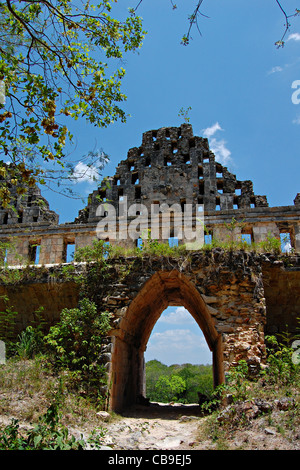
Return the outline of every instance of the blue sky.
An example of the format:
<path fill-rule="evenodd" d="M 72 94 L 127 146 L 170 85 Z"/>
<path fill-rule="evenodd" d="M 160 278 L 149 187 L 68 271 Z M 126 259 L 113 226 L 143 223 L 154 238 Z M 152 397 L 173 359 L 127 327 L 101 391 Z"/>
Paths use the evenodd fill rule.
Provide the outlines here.
<path fill-rule="evenodd" d="M 286 37 L 285 48 L 276 49 L 275 43 L 283 34 L 285 20 L 274 0 L 226 0 L 204 0 L 201 12 L 209 17 L 200 19 L 201 36 L 194 29 L 189 47 L 181 46 L 180 41 L 188 26 L 187 18 L 197 0 L 177 0 L 177 9 L 173 10 L 169 0 L 143 0 L 138 10 L 144 21 L 144 27 L 148 33 L 139 52 L 125 57 L 122 65 L 127 70 L 122 89 L 128 98 L 124 108 L 130 116 L 125 124 L 115 123 L 106 129 L 97 129 L 80 121 L 71 126 L 77 142 L 71 157 L 78 160 L 91 149 L 103 149 L 111 158 L 102 175 L 113 175 L 118 162 L 126 157 L 128 149 L 141 145 L 142 133 L 160 127 L 180 125 L 184 119 L 178 115 L 180 109 L 191 107 L 189 116 L 195 135 L 207 136 L 218 161 L 224 164 L 241 180 L 249 179 L 253 181 L 255 194 L 266 195 L 270 206 L 291 205 L 300 187 L 299 181 L 300 125 L 300 104 L 292 103 L 293 83 L 300 79 L 300 17 L 291 19 L 291 28 Z M 53 210 L 60 214 L 60 222 L 73 221 L 84 204 L 80 201 L 66 199 L 48 191 L 42 191 Z M 75 187 L 85 197 L 95 189 L 97 185 L 84 181 Z M 175 325 L 161 321 L 159 333 L 164 334 L 170 342 Z M 299 0 L 281 0 L 288 14 L 300 7 Z M 116 6 L 116 11 L 125 14 L 127 6 L 134 6 L 139 2 L 120 0 Z M 175 327 L 196 334 L 188 322 Z M 190 362 L 187 357 L 180 360 L 176 358 L 174 362 Z M 156 352 L 153 339 L 148 349 Z M 207 362 L 205 355 L 203 361 L 199 350 L 198 362 Z M 160 360 L 169 361 L 166 351 Z M 156 336 L 157 341 L 163 337 Z"/>
<path fill-rule="evenodd" d="M 198 364 L 212 364 L 212 354 L 198 325 L 188 311 L 183 306 L 175 307 L 167 307 L 155 325 L 147 345 L 145 356 L 146 361 L 156 359 L 167 365 L 187 363 Z"/>

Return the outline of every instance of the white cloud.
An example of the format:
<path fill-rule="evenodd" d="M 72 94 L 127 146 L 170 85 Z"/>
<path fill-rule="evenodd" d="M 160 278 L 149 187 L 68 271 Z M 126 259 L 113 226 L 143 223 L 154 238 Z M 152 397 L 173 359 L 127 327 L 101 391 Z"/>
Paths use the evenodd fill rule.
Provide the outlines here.
<path fill-rule="evenodd" d="M 146 361 L 156 359 L 167 365 L 188 363 L 197 364 L 204 364 L 211 363 L 212 359 L 211 353 L 208 346 L 203 333 L 187 309 L 182 306 L 169 308 L 165 311 L 157 322 L 150 337 L 145 354 Z"/>
<path fill-rule="evenodd" d="M 198 335 L 188 329 L 170 329 L 163 332 L 157 332 L 152 334 L 147 346 L 145 357 L 146 361 L 153 359 L 159 360 L 163 363 L 168 365 L 177 363 L 178 364 L 186 363 L 187 362 L 195 364 L 204 364 L 211 363 L 211 352 L 210 352 L 205 339 L 200 330 Z"/>
<path fill-rule="evenodd" d="M 75 167 L 72 175 L 72 179 L 73 179 L 77 182 L 86 182 L 93 183 L 97 177 L 98 175 L 98 171 L 97 167 L 91 166 L 89 166 L 82 162 L 79 162 Z"/>
<path fill-rule="evenodd" d="M 287 39 L 289 42 L 289 40 L 300 41 L 300 33 L 293 33 L 289 35 Z"/>
<path fill-rule="evenodd" d="M 228 165 L 231 161 L 231 153 L 227 147 L 226 148 L 226 144 L 225 140 L 218 140 L 214 137 L 210 142 L 210 147 L 211 151 L 215 154 L 216 160 L 218 162 L 224 165 Z"/>
<path fill-rule="evenodd" d="M 87 164 L 82 161 L 78 162 L 73 170 L 71 179 L 76 183 L 89 182 L 87 183 L 93 184 L 99 177 L 99 173 L 104 167 L 108 163 L 108 159 L 104 153 L 99 151 L 95 152 L 90 152 L 88 156 L 93 159 L 93 164 Z"/>
<path fill-rule="evenodd" d="M 203 129 L 202 132 L 203 136 L 209 139 L 209 143 L 210 149 L 215 155 L 216 161 L 224 165 L 228 165 L 231 161 L 231 154 L 230 150 L 226 146 L 226 141 L 223 139 L 219 140 L 215 137 L 213 137 L 217 131 L 223 131 L 223 130 L 218 121 L 210 127 Z"/>
<path fill-rule="evenodd" d="M 223 130 L 217 121 L 213 126 L 207 128 L 202 130 L 203 136 L 209 138 L 215 134 L 218 130 Z"/>
<path fill-rule="evenodd" d="M 163 323 L 172 324 L 174 325 L 190 323 L 194 323 L 194 320 L 190 313 L 183 307 L 177 307 L 175 311 L 173 311 L 163 314 L 162 315 L 158 321 L 158 322 Z"/>
<path fill-rule="evenodd" d="M 152 353 L 156 352 L 159 353 L 172 351 L 172 353 L 177 352 L 190 352 L 196 349 L 196 351 L 208 347 L 204 338 L 191 332 L 190 330 L 186 329 L 173 329 L 171 330 L 167 330 L 163 332 L 158 332 L 153 334 L 148 344 L 147 351 L 151 350 Z"/>
<path fill-rule="evenodd" d="M 291 122 L 293 122 L 293 124 L 295 124 L 300 125 L 300 116 L 299 116 Z"/>
<path fill-rule="evenodd" d="M 275 66 L 267 73 L 269 74 L 278 73 L 276 72 L 281 72 L 283 71 L 283 67 L 279 66 Z"/>

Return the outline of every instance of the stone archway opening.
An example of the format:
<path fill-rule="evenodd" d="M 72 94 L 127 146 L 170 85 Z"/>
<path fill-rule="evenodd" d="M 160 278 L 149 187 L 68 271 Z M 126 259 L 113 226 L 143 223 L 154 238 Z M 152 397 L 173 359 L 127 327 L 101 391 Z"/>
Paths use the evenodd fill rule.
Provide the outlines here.
<path fill-rule="evenodd" d="M 169 306 L 181 305 L 189 311 L 201 329 L 203 333 L 213 358 L 213 375 L 214 387 L 224 382 L 222 339 L 215 327 L 214 321 L 201 295 L 194 285 L 185 275 L 175 270 L 168 272 L 164 271 L 156 272 L 145 284 L 130 304 L 117 329 L 112 332 L 113 344 L 109 382 L 110 393 L 109 408 L 115 411 L 120 411 L 136 402 L 137 396 L 144 395 L 145 383 L 145 368 L 144 353 L 150 336 L 154 326 L 164 310 Z"/>
<path fill-rule="evenodd" d="M 213 385 L 212 362 L 212 352 L 209 348 L 201 329 L 188 310 L 181 306 L 170 306 L 162 312 L 151 333 L 144 356 L 145 360 L 145 397 L 151 402 L 169 403 L 171 401 L 176 401 L 185 404 L 198 404 L 199 398 L 198 394 L 210 396 Z M 173 375 L 181 377 L 184 381 L 186 388 L 178 393 L 172 394 L 170 389 L 162 390 L 159 383 L 162 376 L 171 381 Z"/>

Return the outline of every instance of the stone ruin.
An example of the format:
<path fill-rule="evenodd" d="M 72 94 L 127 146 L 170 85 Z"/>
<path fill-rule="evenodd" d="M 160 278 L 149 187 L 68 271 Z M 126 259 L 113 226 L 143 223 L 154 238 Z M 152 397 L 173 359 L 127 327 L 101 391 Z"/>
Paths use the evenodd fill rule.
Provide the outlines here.
<path fill-rule="evenodd" d="M 293 205 L 280 207 L 269 207 L 266 195 L 255 195 L 252 180 L 241 181 L 224 166 L 216 162 L 214 154 L 210 151 L 207 139 L 193 135 L 192 125 L 184 124 L 178 128 L 172 127 L 149 131 L 143 134 L 141 146 L 132 148 L 128 152 L 127 158 L 119 162 L 114 176 L 105 178 L 96 190 L 90 194 L 87 206 L 81 210 L 73 222 L 58 224 L 59 216 L 49 209 L 49 204 L 41 195 L 37 187 L 29 188 L 28 194 L 19 196 L 13 193 L 14 203 L 14 210 L 8 210 L 0 206 L 0 239 L 13 237 L 16 243 L 18 254 L 24 256 L 24 263 L 28 258 L 32 239 L 36 244 L 41 246 L 40 264 L 59 263 L 66 261 L 66 245 L 73 244 L 79 247 L 89 244 L 95 236 L 96 226 L 107 214 L 98 210 L 102 202 L 106 202 L 115 207 L 116 215 L 119 216 L 120 202 L 126 199 L 127 206 L 142 204 L 150 214 L 153 207 L 157 206 L 158 212 L 163 204 L 170 206 L 177 205 L 183 209 L 186 204 L 191 204 L 195 213 L 198 205 L 203 205 L 206 229 L 211 236 L 221 241 L 229 237 L 223 223 L 230 223 L 233 217 L 239 222 L 243 221 L 242 228 L 236 228 L 235 239 L 247 234 L 252 242 L 261 242 L 268 235 L 279 238 L 281 233 L 287 235 L 293 250 L 300 252 L 300 192 L 296 195 Z M 124 240 L 123 245 L 134 244 L 134 240 Z M 12 255 L 9 260 L 9 264 L 17 264 Z M 160 241 L 169 241 L 160 236 Z M 30 226 L 30 234 L 25 232 Z"/>
<path fill-rule="evenodd" d="M 113 206 L 118 217 L 124 200 L 128 207 L 136 203 L 136 213 L 129 215 L 128 225 L 139 212 L 142 204 L 150 215 L 154 206 L 159 212 L 163 204 L 183 207 L 190 203 L 196 216 L 199 205 L 203 206 L 206 231 L 209 236 L 220 241 L 228 240 L 228 225 L 234 218 L 237 222 L 232 235 L 236 241 L 247 235 L 249 241 L 258 243 L 270 236 L 278 238 L 283 235 L 289 239 L 289 252 L 281 255 L 270 253 L 251 253 L 246 250 L 231 254 L 217 248 L 203 252 L 191 252 L 188 260 L 133 258 L 129 261 L 122 257 L 112 260 L 107 277 L 99 280 L 98 302 L 100 308 L 110 311 L 113 316 L 113 325 L 102 354 L 109 376 L 109 407 L 118 410 L 131 403 L 132 398 L 144 393 L 144 352 L 153 327 L 163 310 L 169 305 L 182 305 L 187 308 L 202 330 L 212 352 L 215 384 L 222 383 L 229 366 L 244 358 L 253 369 L 262 364 L 265 356 L 264 334 L 284 332 L 287 324 L 291 331 L 295 331 L 300 310 L 300 192 L 289 206 L 269 207 L 266 196 L 255 195 L 252 181 L 241 181 L 224 166 L 216 161 L 206 139 L 193 135 L 191 124 L 183 124 L 178 128 L 170 127 L 144 132 L 141 146 L 130 149 L 126 159 L 119 162 L 114 176 L 104 179 L 97 190 L 90 194 L 87 205 L 73 222 L 58 224 L 58 215 L 53 212 L 37 187 L 30 188 L 25 196 L 14 195 L 14 210 L 8 210 L 0 206 L 0 241 L 14 241 L 14 250 L 5 254 L 5 260 L 10 269 L 21 269 L 29 264 L 34 274 L 22 284 L 0 283 L 0 299 L 6 295 L 19 313 L 18 326 L 20 331 L 30 322 L 33 310 L 43 304 L 47 323 L 52 324 L 58 320 L 61 308 L 77 306 L 79 286 L 60 275 L 70 245 L 77 249 L 91 244 L 97 237 L 97 227 L 108 215 L 98 207 Z M 122 238 L 118 240 L 110 239 L 108 231 L 106 239 L 111 244 L 117 243 L 126 247 L 136 245 L 138 239 Z M 159 240 L 168 243 L 163 231 L 159 231 Z M 0 310 L 4 311 L 6 305 L 0 300 Z M 76 267 L 84 272 L 85 267 L 80 265 Z M 36 260 L 37 246 L 40 254 Z M 176 230 L 169 235 L 176 237 Z M 185 243 L 184 237 L 179 243 Z"/>
<path fill-rule="evenodd" d="M 81 211 L 75 222 L 86 223 L 95 223 L 98 219 L 96 213 L 100 198 L 118 205 L 120 198 L 127 197 L 128 204 L 140 202 L 150 210 L 151 204 L 161 204 L 165 203 L 169 205 L 178 204 L 182 206 L 187 203 L 195 205 L 200 204 L 204 205 L 205 211 L 224 211 L 238 209 L 247 210 L 251 208 L 268 207 L 266 196 L 258 196 L 254 194 L 252 181 L 239 181 L 227 168 L 216 162 L 214 154 L 210 151 L 207 139 L 194 136 L 191 125 L 183 125 L 179 128 L 162 128 L 158 130 L 145 132 L 142 139 L 142 145 L 129 150 L 126 160 L 120 162 L 113 177 L 107 178 L 102 186 L 91 194 L 88 206 Z"/>

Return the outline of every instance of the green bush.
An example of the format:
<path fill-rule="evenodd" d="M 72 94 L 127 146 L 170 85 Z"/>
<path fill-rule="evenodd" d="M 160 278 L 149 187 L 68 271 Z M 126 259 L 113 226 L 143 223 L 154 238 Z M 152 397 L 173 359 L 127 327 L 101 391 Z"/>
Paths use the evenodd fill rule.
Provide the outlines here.
<path fill-rule="evenodd" d="M 91 246 L 87 245 L 87 246 L 76 249 L 74 256 L 74 261 L 79 262 L 99 262 L 103 263 L 110 253 L 112 247 L 103 240 L 97 240 L 93 240 L 93 244 Z"/>
<path fill-rule="evenodd" d="M 9 297 L 5 296 L 0 297 L 3 299 L 6 306 L 5 310 L 0 312 L 0 340 L 4 341 L 6 345 L 6 353 L 8 357 L 14 354 L 15 342 L 15 321 L 18 314 L 13 307 L 9 305 Z"/>
<path fill-rule="evenodd" d="M 49 333 L 45 338 L 45 342 L 52 356 L 55 366 L 59 368 L 63 368 L 72 372 L 73 383 L 78 382 L 81 387 L 92 395 L 98 394 L 99 386 L 105 382 L 105 371 L 104 366 L 99 363 L 99 360 L 103 339 L 110 328 L 110 314 L 107 312 L 99 313 L 95 303 L 85 298 L 80 301 L 78 308 L 68 309 L 63 309 L 61 313 L 60 320 L 56 325 L 50 328 Z"/>
<path fill-rule="evenodd" d="M 158 400 L 163 402 L 178 401 L 181 394 L 186 388 L 186 384 L 184 380 L 178 375 L 173 375 L 170 377 L 164 376 L 160 376 L 155 385 L 155 389 L 157 393 Z"/>
<path fill-rule="evenodd" d="M 287 344 L 281 343 L 278 340 L 275 336 L 266 336 L 266 340 L 268 345 L 267 351 L 268 353 L 268 368 L 266 374 L 266 378 L 269 383 L 275 383 L 284 385 L 295 384 L 299 379 L 299 375 L 300 367 L 298 361 L 294 362 L 294 357 L 295 351 L 292 347 Z"/>

